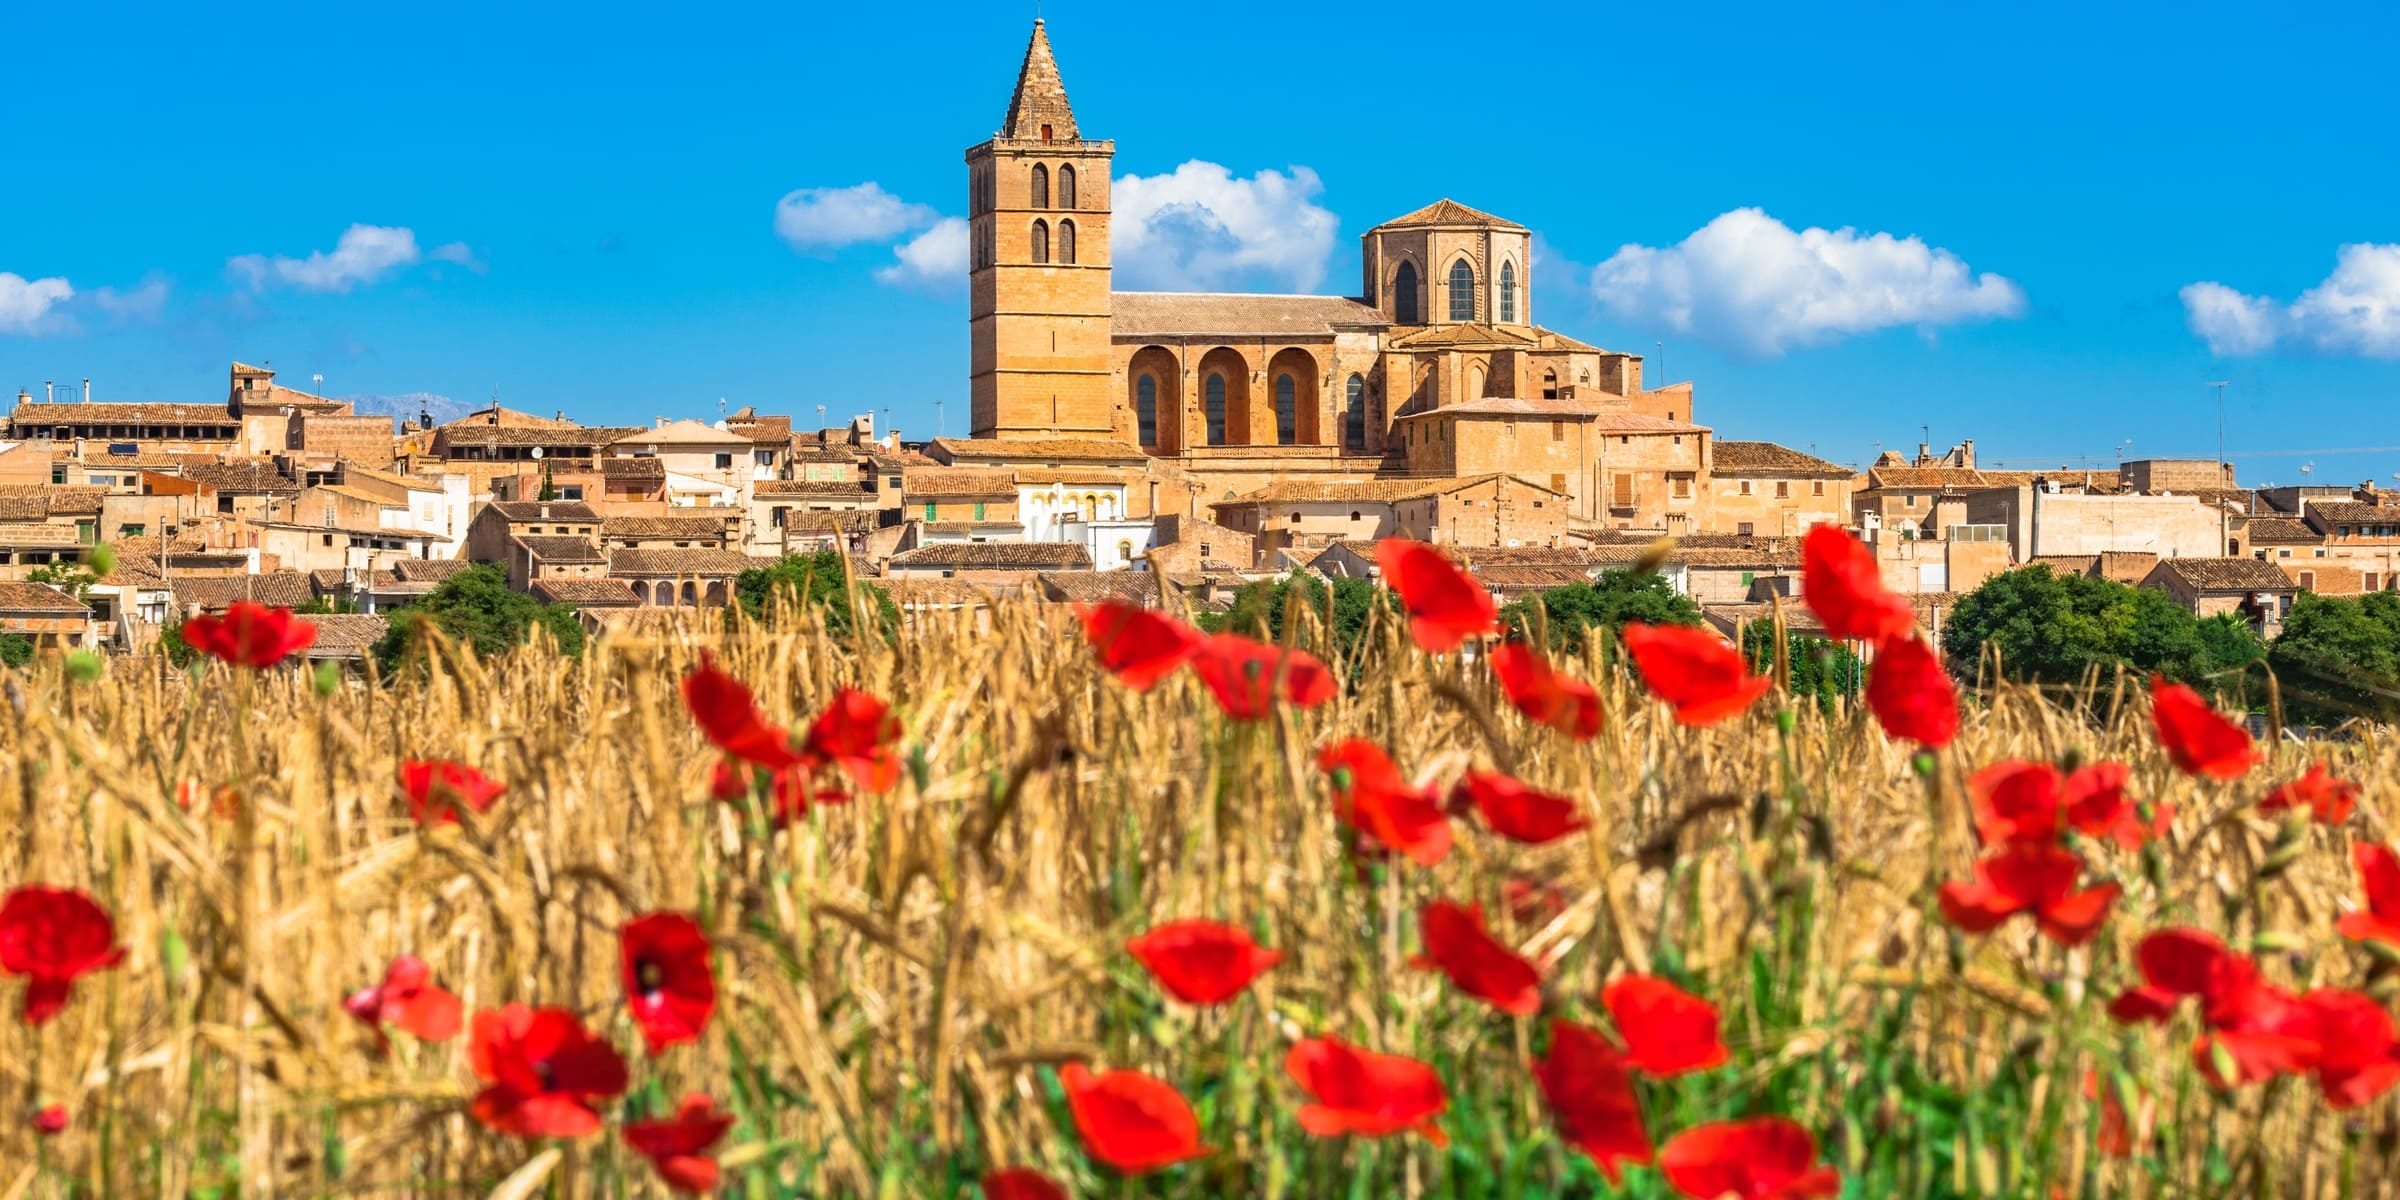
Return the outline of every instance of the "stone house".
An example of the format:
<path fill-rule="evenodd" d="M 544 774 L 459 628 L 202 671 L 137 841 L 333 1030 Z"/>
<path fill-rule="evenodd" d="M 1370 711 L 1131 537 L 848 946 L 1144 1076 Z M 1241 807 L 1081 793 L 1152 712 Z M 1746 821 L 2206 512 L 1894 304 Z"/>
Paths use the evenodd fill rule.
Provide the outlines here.
<path fill-rule="evenodd" d="M 493 501 L 479 507 L 469 525 L 464 557 L 473 562 L 505 562 L 510 557 L 510 542 L 527 537 L 571 537 L 584 539 L 597 549 L 602 517 L 591 505 L 581 502 Z"/>
<path fill-rule="evenodd" d="M 1066 543 L 986 542 L 956 542 L 925 545 L 895 555 L 884 564 L 885 577 L 907 580 L 935 578 L 974 582 L 1030 584 L 1038 572 L 1090 571 L 1093 566 L 1084 546 Z"/>
<path fill-rule="evenodd" d="M 104 640 L 89 605 L 62 590 L 48 585 L 16 581 L 0 582 L 0 633 L 24 636 L 38 643 L 71 647 L 100 644 Z"/>
<path fill-rule="evenodd" d="M 734 580 L 743 572 L 762 564 L 743 554 L 721 549 L 616 549 L 607 554 L 608 577 L 624 582 L 640 602 L 655 607 L 723 607 L 730 602 Z"/>
<path fill-rule="evenodd" d="M 1819 524 L 1849 524 L 1852 518 L 1852 494 L 1856 476 L 1852 471 L 1820 458 L 1771 442 L 1717 439 L 1714 443 L 1710 467 L 1707 531 L 1745 536 L 1797 537 Z"/>
<path fill-rule="evenodd" d="M 2205 618 L 2226 614 L 2237 615 L 2270 639 L 2279 629 L 2301 587 L 2276 564 L 2246 557 L 2162 559 L 2140 585 L 2163 590 L 2194 615 Z"/>

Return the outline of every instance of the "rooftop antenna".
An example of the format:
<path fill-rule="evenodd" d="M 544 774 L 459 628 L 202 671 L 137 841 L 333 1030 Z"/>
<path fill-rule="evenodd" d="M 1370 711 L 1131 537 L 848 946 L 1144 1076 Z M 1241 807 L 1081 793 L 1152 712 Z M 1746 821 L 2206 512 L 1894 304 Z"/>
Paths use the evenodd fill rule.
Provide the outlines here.
<path fill-rule="evenodd" d="M 2224 398 L 2227 381 L 2219 380 L 2208 384 L 2216 390 L 2218 431 L 2216 463 L 2221 468 L 2224 461 L 2224 439 L 2225 431 Z"/>
<path fill-rule="evenodd" d="M 322 395 L 322 388 L 325 378 L 322 373 L 311 373 L 312 386 L 315 390 L 315 394 Z"/>
<path fill-rule="evenodd" d="M 944 419 L 944 402 L 938 399 L 934 402 L 937 413 L 937 438 L 946 436 L 946 425 Z"/>

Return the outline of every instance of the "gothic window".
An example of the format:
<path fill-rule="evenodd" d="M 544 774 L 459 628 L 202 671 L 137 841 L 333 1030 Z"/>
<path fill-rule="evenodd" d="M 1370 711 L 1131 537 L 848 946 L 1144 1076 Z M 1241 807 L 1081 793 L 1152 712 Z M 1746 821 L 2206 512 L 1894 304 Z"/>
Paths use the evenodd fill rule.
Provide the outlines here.
<path fill-rule="evenodd" d="M 1073 264 L 1077 262 L 1076 229 L 1072 220 L 1063 220 L 1059 223 L 1058 236 L 1058 261 L 1063 264 Z"/>
<path fill-rule="evenodd" d="M 1144 374 L 1136 380 L 1136 405 L 1139 444 L 1145 446 L 1157 445 L 1157 382 L 1154 376 Z"/>
<path fill-rule="evenodd" d="M 1036 208 L 1049 208 L 1048 172 L 1046 167 L 1037 163 L 1031 170 L 1030 206 Z"/>
<path fill-rule="evenodd" d="M 1227 390 L 1225 377 L 1221 374 L 1210 374 L 1204 386 L 1204 401 L 1207 445 L 1223 445 L 1226 438 L 1226 422 Z"/>
<path fill-rule="evenodd" d="M 1415 325 L 1420 323 L 1418 295 L 1419 286 L 1417 273 L 1413 263 L 1403 261 L 1398 269 L 1393 280 L 1395 323 L 1402 325 Z"/>
<path fill-rule="evenodd" d="M 1037 220 L 1033 224 L 1031 234 L 1031 262 L 1038 264 L 1050 262 L 1049 231 L 1046 222 Z"/>
<path fill-rule="evenodd" d="M 1296 439 L 1296 379 L 1289 373 L 1277 376 L 1274 387 L 1275 403 L 1275 415 L 1278 445 L 1292 445 Z"/>
<path fill-rule="evenodd" d="M 1548 399 L 1557 399 L 1559 395 L 1557 374 L 1554 369 L 1548 369 L 1544 371 L 1543 382 L 1543 398 Z M 1505 290 L 1507 284 L 1504 284 L 1504 299 L 1507 294 Z"/>
<path fill-rule="evenodd" d="M 1512 262 L 1503 262 L 1500 275 L 1499 322 L 1512 325 L 1516 320 L 1516 275 Z"/>
<path fill-rule="evenodd" d="M 1365 382 L 1360 374 L 1352 374 L 1346 384 L 1344 419 L 1344 445 L 1351 453 L 1365 453 L 1366 442 Z"/>
<path fill-rule="evenodd" d="M 1072 166 L 1062 164 L 1058 171 L 1057 181 L 1058 207 L 1065 209 L 1073 209 L 1077 207 L 1076 183 L 1076 172 Z"/>
<path fill-rule="evenodd" d="M 1473 268 L 1462 258 L 1450 269 L 1448 285 L 1448 319 L 1452 321 L 1472 321 L 1475 317 L 1475 278 Z"/>

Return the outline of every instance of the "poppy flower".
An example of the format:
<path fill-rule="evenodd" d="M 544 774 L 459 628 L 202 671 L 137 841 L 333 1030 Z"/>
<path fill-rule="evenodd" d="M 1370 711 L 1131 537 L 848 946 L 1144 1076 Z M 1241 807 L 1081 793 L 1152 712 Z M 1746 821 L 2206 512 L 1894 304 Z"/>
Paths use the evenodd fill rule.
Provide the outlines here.
<path fill-rule="evenodd" d="M 1624 643 L 1650 692 L 1673 705 L 1678 723 L 1691 726 L 1712 724 L 1745 711 L 1772 686 L 1769 679 L 1750 675 L 1739 652 L 1711 631 L 1695 627 L 1634 623 L 1624 626 Z"/>
<path fill-rule="evenodd" d="M 2158 739 L 2178 768 L 2191 774 L 2218 779 L 2237 779 L 2264 757 L 2243 728 L 2214 709 L 2190 687 L 2168 681 L 2161 675 L 2152 675 L 2153 719 Z"/>
<path fill-rule="evenodd" d="M 2218 937 L 2204 930 L 2172 927 L 2150 932 L 2137 944 L 2135 962 L 2143 983 L 2117 997 L 2110 1007 L 2111 1016 L 2121 1022 L 2166 1021 L 2182 998 L 2198 997 L 2204 1000 L 2204 1019 L 2223 1020 L 2247 1005 L 2254 990 L 2264 985 L 2253 962 L 2233 953 Z"/>
<path fill-rule="evenodd" d="M 1554 883 L 1526 876 L 1512 876 L 1502 884 L 1502 898 L 1512 918 L 1522 924 L 1546 921 L 1563 913 L 1567 905 L 1566 892 Z"/>
<path fill-rule="evenodd" d="M 1916 619 L 1910 603 L 1884 585 L 1874 552 L 1856 537 L 1837 525 L 1821 524 L 1811 529 L 1802 540 L 1802 598 L 1833 639 L 1879 642 L 1909 637 Z"/>
<path fill-rule="evenodd" d="M 728 757 L 719 760 L 712 769 L 710 780 L 710 794 L 713 799 L 723 802 L 737 802 L 747 797 L 752 786 L 752 771 L 738 759 Z"/>
<path fill-rule="evenodd" d="M 1715 1006 L 1658 977 L 1630 973 L 1611 982 L 1603 989 L 1602 1000 L 1627 1047 L 1629 1065 L 1643 1072 L 1664 1077 L 1713 1068 L 1728 1061 L 1728 1051 L 1720 1037 L 1720 1018 Z"/>
<path fill-rule="evenodd" d="M 2325 1051 L 2320 1015 L 2315 1007 L 2281 989 L 2263 985 L 2252 991 L 2245 1007 L 2222 1022 L 2211 1022 L 2210 1030 L 2195 1041 L 2192 1051 L 2195 1068 L 2215 1087 L 2232 1088 L 2260 1082 L 2286 1074 L 2300 1074 L 2318 1067 Z"/>
<path fill-rule="evenodd" d="M 689 1194 L 705 1194 L 717 1188 L 720 1167 L 708 1152 L 734 1123 L 733 1116 L 717 1112 L 709 1096 L 695 1093 L 684 1098 L 673 1116 L 627 1122 L 620 1135 L 628 1146 L 651 1161 L 655 1170 L 672 1191 Z"/>
<path fill-rule="evenodd" d="M 2065 946 L 2079 945 L 2096 931 L 2121 888 L 2113 882 L 2081 891 L 2075 889 L 2084 864 L 2073 853 L 2055 844 L 2019 842 L 2008 845 L 1977 862 L 1973 881 L 1944 883 L 1938 897 L 1945 916 L 1953 925 L 1969 933 L 1986 934 L 2019 913 L 2032 913 L 2042 934 Z"/>
<path fill-rule="evenodd" d="M 2321 1093 L 2330 1108 L 2343 1112 L 2368 1104 L 2400 1082 L 2400 1049 L 2391 1015 L 2371 997 L 2347 988 L 2313 989 L 2300 999 L 2316 1022 L 2317 1057 L 2313 1068 Z"/>
<path fill-rule="evenodd" d="M 1318 753 L 1318 767 L 1327 775 L 1334 794 L 1337 819 L 1379 847 L 1403 854 L 1422 866 L 1435 866 L 1447 855 L 1452 843 L 1452 828 L 1432 788 L 1412 786 L 1379 746 L 1363 738 L 1349 738 L 1326 745 Z"/>
<path fill-rule="evenodd" d="M 71 1126 L 71 1112 L 63 1105 L 54 1103 L 38 1109 L 32 1118 L 31 1125 L 37 1134 L 44 1137 L 51 1137 L 63 1132 Z"/>
<path fill-rule="evenodd" d="M 221 785 L 207 792 L 209 814 L 213 817 L 230 820 L 238 814 L 241 797 L 238 791 L 229 785 Z M 178 808 L 186 812 L 192 811 L 200 802 L 204 788 L 199 780 L 187 778 L 178 782 L 175 797 Z"/>
<path fill-rule="evenodd" d="M 0 971 L 28 978 L 20 1019 L 29 1026 L 39 1026 L 57 1015 L 67 1003 L 74 981 L 83 975 L 114 967 L 123 961 L 126 951 L 116 945 L 112 918 L 82 891 L 28 884 L 12 890 L 0 905 Z"/>
<path fill-rule="evenodd" d="M 1487 1002 L 1500 1011 L 1515 1016 L 1532 1016 L 1542 1005 L 1540 969 L 1488 934 L 1480 908 L 1437 899 L 1422 906 L 1418 915 L 1424 950 L 1416 965 L 1439 969 L 1460 991 Z"/>
<path fill-rule="evenodd" d="M 674 912 L 655 912 L 631 921 L 620 930 L 621 975 L 631 1014 L 642 1032 L 649 1055 L 655 1056 L 673 1045 L 700 1040 L 716 1005 L 716 987 L 710 966 L 708 936 L 690 916 Z"/>
<path fill-rule="evenodd" d="M 2308 771 L 2300 777 L 2283 783 L 2258 802 L 2257 809 L 2263 813 L 2278 813 L 2295 809 L 2305 809 L 2321 824 L 2336 825 L 2346 821 L 2355 808 L 2360 796 L 2360 788 L 2356 783 L 2338 779 L 2331 775 L 2328 764 L 2320 760 L 2312 764 Z"/>
<path fill-rule="evenodd" d="M 1124 1174 L 1137 1175 L 1209 1154 L 1211 1149 L 1198 1141 L 1198 1121 L 1187 1101 L 1166 1082 L 1134 1070 L 1112 1070 L 1095 1075 L 1080 1063 L 1069 1063 L 1058 1072 L 1071 1117 L 1089 1155 Z"/>
<path fill-rule="evenodd" d="M 1471 802 L 1489 829 L 1502 837 L 1525 844 L 1541 845 L 1582 829 L 1588 824 L 1579 814 L 1573 798 L 1536 790 L 1511 777 L 1497 772 L 1469 771 L 1454 788 L 1451 799 L 1453 809 Z"/>
<path fill-rule="evenodd" d="M 2134 1140 L 2128 1115 L 2116 1089 L 2096 1071 L 2087 1070 L 2084 1079 L 2084 1095 L 2099 1104 L 2100 1116 L 2095 1146 L 2103 1155 L 2114 1158 L 2128 1158 L 2133 1150 Z"/>
<path fill-rule="evenodd" d="M 1401 538 L 1385 538 L 1376 544 L 1376 558 L 1383 582 L 1397 594 L 1410 619 L 1410 636 L 1428 653 L 1446 653 L 1468 640 L 1492 632 L 1496 625 L 1497 606 L 1488 591 L 1439 550 L 1424 542 Z"/>
<path fill-rule="evenodd" d="M 1506 697 L 1527 718 L 1581 741 L 1595 737 L 1603 718 L 1597 690 L 1590 683 L 1556 671 L 1540 652 L 1523 642 L 1507 642 L 1491 650 L 1491 665 Z"/>
<path fill-rule="evenodd" d="M 989 1172 L 981 1179 L 980 1184 L 983 1200 L 1070 1200 L 1070 1196 L 1064 1187 L 1038 1169 L 1019 1167 Z"/>
<path fill-rule="evenodd" d="M 480 814 L 486 812 L 506 790 L 506 786 L 488 778 L 475 768 L 455 761 L 439 760 L 403 760 L 398 771 L 400 785 L 407 799 L 412 818 L 420 827 L 444 822 L 459 823 L 459 805 Z"/>
<path fill-rule="evenodd" d="M 1218 633 L 1203 640 L 1191 661 L 1194 671 L 1215 698 L 1225 715 L 1236 720 L 1257 720 L 1269 715 L 1278 699 L 1300 708 L 1314 707 L 1332 699 L 1337 689 L 1332 675 L 1320 660 L 1305 651 L 1268 644 L 1235 633 Z"/>
<path fill-rule="evenodd" d="M 1112 599 L 1096 604 L 1078 604 L 1075 608 L 1087 640 L 1104 667 L 1135 692 L 1146 692 L 1192 659 L 1203 637 L 1190 627 L 1165 615 L 1121 599 Z"/>
<path fill-rule="evenodd" d="M 1762 1117 L 1744 1120 L 1709 1123 L 1687 1129 L 1668 1140 L 1658 1153 L 1657 1164 L 1671 1186 L 1692 1200 L 1717 1200 L 1729 1196 L 1745 1200 L 1797 1200 L 1838 1195 L 1842 1187 L 1836 1170 L 1816 1164 L 1817 1148 L 1813 1135 L 1802 1125 L 1782 1117 Z"/>
<path fill-rule="evenodd" d="M 1969 777 L 1967 786 L 1969 803 L 1979 839 L 1988 846 L 2017 842 L 2053 842 L 2061 835 L 2065 814 L 2062 792 L 2065 780 L 2057 768 L 2049 763 L 2006 759 L 1981 768 Z"/>
<path fill-rule="evenodd" d="M 603 1121 L 591 1103 L 622 1094 L 628 1084 L 626 1065 L 612 1046 L 588 1032 L 570 1010 L 511 1004 L 499 1010 L 480 1011 L 472 1018 L 468 1052 L 471 1069 L 485 1085 L 471 1100 L 469 1114 L 494 1131 L 526 1138 L 581 1137 L 600 1130 Z"/>
<path fill-rule="evenodd" d="M 1625 1055 L 1603 1036 L 1588 1028 L 1561 1020 L 1552 1022 L 1550 1045 L 1544 1057 L 1532 1063 L 1533 1073 L 1562 1140 L 1589 1157 L 1612 1184 L 1620 1182 L 1621 1164 L 1643 1165 L 1652 1161 L 1653 1151 Z"/>
<path fill-rule="evenodd" d="M 1375 1138 L 1410 1131 L 1421 1133 L 1437 1146 L 1447 1145 L 1447 1137 L 1434 1121 L 1447 1107 L 1447 1093 L 1434 1069 L 1415 1059 L 1365 1050 L 1329 1036 L 1298 1040 L 1286 1056 L 1285 1071 L 1315 1102 L 1301 1106 L 1295 1117 L 1303 1129 L 1314 1136 L 1332 1137 L 1350 1134 Z"/>
<path fill-rule="evenodd" d="M 421 958 L 403 954 L 391 960 L 381 984 L 352 993 L 342 1001 L 344 1010 L 370 1027 L 379 1044 L 388 1048 L 389 1040 L 382 1027 L 389 1024 L 425 1042 L 442 1042 L 454 1036 L 462 1026 L 462 1006 L 458 997 L 432 982 L 430 968 Z"/>
<path fill-rule="evenodd" d="M 682 680 L 681 689 L 687 707 L 709 741 L 736 758 L 772 772 L 801 762 L 785 730 L 771 723 L 755 702 L 750 689 L 718 668 L 711 653 L 702 651 L 699 665 Z"/>
<path fill-rule="evenodd" d="M 1944 748 L 1957 736 L 1960 720 L 1956 687 L 1931 648 L 1921 639 L 1908 635 L 1880 642 L 1868 676 L 1865 692 L 1867 703 L 1888 736 L 1914 741 L 1930 749 Z"/>
<path fill-rule="evenodd" d="M 199 615 L 186 620 L 177 632 L 187 646 L 233 665 L 258 670 L 268 669 L 314 644 L 318 630 L 314 624 L 296 618 L 290 609 L 271 607 L 251 601 L 233 601 L 222 615 Z"/>
<path fill-rule="evenodd" d="M 1232 924 L 1202 919 L 1187 919 L 1161 925 L 1127 941 L 1126 949 L 1172 997 L 1191 1005 L 1213 1005 L 1228 1001 L 1246 989 L 1254 979 L 1283 960 L 1282 952 L 1258 946 L 1246 930 Z"/>
<path fill-rule="evenodd" d="M 899 736 L 902 728 L 885 701 L 857 689 L 843 688 L 810 726 L 805 745 L 806 754 L 817 761 L 838 766 L 862 792 L 872 795 L 887 791 L 899 781 L 902 763 L 892 744 Z"/>
<path fill-rule="evenodd" d="M 2353 845 L 2352 854 L 2366 900 L 2366 910 L 2344 914 L 2338 921 L 2337 930 L 2343 937 L 2359 941 L 2378 941 L 2400 948 L 2400 858 L 2387 845 L 2362 841 Z"/>
<path fill-rule="evenodd" d="M 2081 767 L 2063 778 L 2059 798 L 2067 825 L 2090 836 L 2110 838 L 2125 850 L 2136 850 L 2171 827 L 2175 807 L 2164 801 L 2154 802 L 2154 816 L 2144 821 L 2138 805 L 2124 790 L 2131 771 L 2124 763 L 2102 762 Z"/>

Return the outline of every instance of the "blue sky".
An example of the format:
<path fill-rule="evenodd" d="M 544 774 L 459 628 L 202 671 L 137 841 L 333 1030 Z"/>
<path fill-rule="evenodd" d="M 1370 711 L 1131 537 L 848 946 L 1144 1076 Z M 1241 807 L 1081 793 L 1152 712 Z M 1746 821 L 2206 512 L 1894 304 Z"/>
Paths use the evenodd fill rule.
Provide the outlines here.
<path fill-rule="evenodd" d="M 2045 467 L 2067 459 L 2214 453 L 2214 380 L 2227 380 L 2227 438 L 2247 482 L 2391 480 L 2400 460 L 2400 110 L 2387 91 L 2400 17 L 2384 6 L 1863 6 L 1835 16 L 1796 5 L 1516 6 L 1462 30 L 1458 5 L 1305 6 L 1235 1 L 1209 6 L 1210 35 L 1183 9 L 1051 0 L 1045 10 L 1080 123 L 1119 149 L 1119 284 L 1355 292 L 1359 232 L 1443 195 L 1529 224 L 1544 247 L 1532 281 L 1536 320 L 1589 341 L 1653 354 L 1652 380 L 1695 379 L 1698 418 L 1728 437 L 1770 438 L 1859 464 L 1883 447 L 1974 437 L 1986 462 Z M 0 41 L 15 48 L 0 154 L 0 388 L 92 377 L 102 400 L 216 400 L 228 359 L 269 360 L 293 383 L 343 395 L 428 393 L 611 421 L 714 414 L 718 398 L 801 416 L 875 410 L 913 436 L 965 427 L 965 300 L 939 234 L 965 204 L 961 153 L 1000 121 L 1033 6 L 689 6 L 673 11 L 598 3 L 534 13 L 502 5 L 162 7 L 7 5 Z"/>

